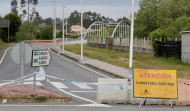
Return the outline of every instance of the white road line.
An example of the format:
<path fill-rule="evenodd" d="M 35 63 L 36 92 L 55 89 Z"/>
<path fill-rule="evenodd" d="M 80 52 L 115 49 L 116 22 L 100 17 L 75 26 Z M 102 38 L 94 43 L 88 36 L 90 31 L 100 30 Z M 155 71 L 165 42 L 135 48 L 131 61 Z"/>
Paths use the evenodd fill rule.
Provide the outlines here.
<path fill-rule="evenodd" d="M 50 50 L 50 48 L 47 49 L 49 50 L 54 54 L 66 60 L 76 64 L 88 70 L 100 75 L 107 78 L 112 78 L 110 77 L 105 75 L 91 69 L 80 64 L 73 61 L 62 56 Z"/>
<path fill-rule="evenodd" d="M 41 81 L 45 80 L 45 76 L 39 75 L 37 73 L 36 78 L 37 81 Z M 45 72 L 43 68 L 41 67 L 39 67 L 39 73 L 45 74 Z M 33 81 L 34 79 L 34 77 L 30 77 L 30 78 L 24 80 L 29 81 Z"/>
<path fill-rule="evenodd" d="M 62 89 L 57 89 L 64 93 L 73 97 L 83 100 L 89 102 L 97 104 L 96 103 L 96 102 L 82 97 L 75 95 Z"/>
<path fill-rule="evenodd" d="M 27 84 L 31 85 L 29 84 L 35 84 L 32 82 L 24 82 L 24 85 L 29 85 Z M 40 86 L 44 86 L 40 83 L 42 82 L 36 82 L 36 85 Z M 20 84 L 19 83 L 19 85 L 20 85 Z"/>
<path fill-rule="evenodd" d="M 57 88 L 60 88 L 67 89 L 68 87 L 60 82 L 49 82 Z"/>
<path fill-rule="evenodd" d="M 0 61 L 0 65 L 4 59 L 5 56 L 7 52 L 10 48 L 13 48 L 11 47 L 7 49 L 6 50 L 1 60 Z"/>
<path fill-rule="evenodd" d="M 90 93 L 97 93 L 97 91 L 71 91 L 69 92 L 80 93 L 87 93 L 85 92 Z"/>
<path fill-rule="evenodd" d="M 92 104 L 78 105 L 48 105 L 50 104 L 46 105 L 37 105 L 39 104 L 33 105 L 26 105 L 28 104 L 24 105 L 9 105 L 3 104 L 5 105 L 0 105 L 0 107 L 113 107 L 109 105 L 99 104 Z"/>
<path fill-rule="evenodd" d="M 83 84 L 71 83 L 78 87 L 82 89 L 93 89 L 91 87 L 84 84 Z"/>

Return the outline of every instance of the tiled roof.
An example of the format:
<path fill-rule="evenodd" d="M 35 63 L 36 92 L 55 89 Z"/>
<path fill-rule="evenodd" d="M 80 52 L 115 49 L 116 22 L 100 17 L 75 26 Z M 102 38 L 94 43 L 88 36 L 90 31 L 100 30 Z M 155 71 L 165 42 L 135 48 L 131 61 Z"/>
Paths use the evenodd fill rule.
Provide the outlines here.
<path fill-rule="evenodd" d="M 73 25 L 72 24 L 71 29 L 76 28 L 81 28 L 81 26 L 79 25 Z M 83 28 L 84 28 L 84 27 L 83 26 Z"/>

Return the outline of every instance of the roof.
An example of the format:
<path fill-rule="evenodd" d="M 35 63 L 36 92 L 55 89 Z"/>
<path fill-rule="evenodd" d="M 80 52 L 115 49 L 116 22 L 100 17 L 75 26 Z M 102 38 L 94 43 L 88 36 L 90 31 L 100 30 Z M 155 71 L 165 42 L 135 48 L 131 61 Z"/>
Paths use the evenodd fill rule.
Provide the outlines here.
<path fill-rule="evenodd" d="M 189 33 L 190 33 L 190 31 L 183 31 L 182 34 Z"/>
<path fill-rule="evenodd" d="M 73 29 L 76 28 L 81 28 L 81 26 L 79 25 L 73 25 L 69 28 Z M 83 28 L 85 29 L 84 26 Z"/>

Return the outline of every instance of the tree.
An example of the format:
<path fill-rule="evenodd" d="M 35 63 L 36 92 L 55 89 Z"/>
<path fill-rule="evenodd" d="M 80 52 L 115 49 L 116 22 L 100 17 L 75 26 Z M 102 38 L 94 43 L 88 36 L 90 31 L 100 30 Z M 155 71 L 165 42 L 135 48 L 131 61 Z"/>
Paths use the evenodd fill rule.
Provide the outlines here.
<path fill-rule="evenodd" d="M 131 24 L 131 20 L 125 17 L 121 18 L 120 17 L 117 21 L 117 23 L 118 23 L 122 21 L 126 22 L 130 24 Z"/>
<path fill-rule="evenodd" d="M 36 12 L 36 17 L 35 15 L 34 21 L 35 27 L 39 27 L 39 25 L 43 23 L 43 18 L 38 14 L 40 13 Z"/>
<path fill-rule="evenodd" d="M 40 32 L 40 39 L 45 40 L 52 40 L 53 38 L 53 27 L 47 26 L 43 28 L 42 28 Z"/>
<path fill-rule="evenodd" d="M 12 0 L 11 3 L 11 13 L 15 13 L 18 14 L 18 9 L 17 11 L 18 7 L 17 4 L 18 6 L 17 0 Z"/>
<path fill-rule="evenodd" d="M 44 23 L 48 26 L 52 26 L 53 24 L 53 19 L 51 17 L 49 18 L 44 19 Z"/>
<path fill-rule="evenodd" d="M 35 7 L 38 3 L 38 0 L 26 0 L 28 1 L 24 0 L 21 0 L 21 8 L 23 13 L 21 14 L 22 18 L 23 16 L 24 18 L 27 13 L 28 25 L 27 29 L 28 33 L 28 37 L 27 37 L 29 40 L 29 24 L 30 20 L 31 20 L 35 19 L 33 18 L 36 13 L 36 11 Z M 26 7 L 26 3 L 27 5 L 27 10 Z M 31 10 L 31 14 L 30 12 Z"/>
<path fill-rule="evenodd" d="M 139 6 L 140 4 L 140 8 L 139 10 L 135 15 L 135 36 L 140 37 L 138 38 L 144 37 L 148 37 L 148 36 L 150 33 L 158 28 L 157 24 L 156 20 L 157 22 L 157 10 L 159 6 L 160 2 L 160 0 L 142 0 L 141 2 L 140 0 Z"/>
<path fill-rule="evenodd" d="M 190 15 L 190 1 L 188 0 L 159 0 L 161 1 L 156 13 L 157 13 L 158 17 L 157 15 L 157 23 L 159 27 L 164 28 L 168 27 L 169 24 L 173 22 L 178 18 L 184 16 L 185 16 L 189 17 Z"/>
<path fill-rule="evenodd" d="M 10 22 L 10 26 L 9 30 L 10 36 L 10 42 L 14 42 L 15 40 L 15 38 L 14 38 L 16 34 L 17 31 L 18 33 L 19 29 L 19 28 L 21 24 L 21 20 L 19 16 L 15 13 L 10 13 L 6 15 L 5 15 L 4 19 L 11 21 Z M 7 28 L 3 28 L 4 34 L 3 38 L 2 38 L 4 42 L 7 42 L 7 35 L 8 31 L 7 33 Z"/>
<path fill-rule="evenodd" d="M 16 35 L 17 41 L 21 41 L 26 40 L 28 33 L 27 35 L 27 30 L 28 24 L 26 23 L 22 23 L 22 24 L 19 28 L 19 32 L 16 33 Z M 36 39 L 38 35 L 37 36 L 38 33 L 36 29 L 35 28 L 34 23 L 30 23 L 29 27 L 30 25 L 29 29 L 30 27 L 30 33 L 29 31 L 30 37 L 29 39 L 31 40 Z"/>

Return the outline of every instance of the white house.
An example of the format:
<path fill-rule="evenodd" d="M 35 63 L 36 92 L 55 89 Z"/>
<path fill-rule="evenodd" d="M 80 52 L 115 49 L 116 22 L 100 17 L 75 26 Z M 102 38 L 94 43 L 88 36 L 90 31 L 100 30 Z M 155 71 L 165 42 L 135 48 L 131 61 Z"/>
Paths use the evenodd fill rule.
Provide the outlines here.
<path fill-rule="evenodd" d="M 73 25 L 69 28 L 71 28 L 71 32 L 74 32 L 78 34 L 79 36 L 81 33 L 81 26 L 79 25 Z M 86 32 L 86 30 L 83 26 L 83 34 L 87 33 Z"/>

